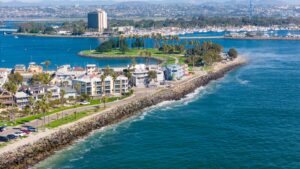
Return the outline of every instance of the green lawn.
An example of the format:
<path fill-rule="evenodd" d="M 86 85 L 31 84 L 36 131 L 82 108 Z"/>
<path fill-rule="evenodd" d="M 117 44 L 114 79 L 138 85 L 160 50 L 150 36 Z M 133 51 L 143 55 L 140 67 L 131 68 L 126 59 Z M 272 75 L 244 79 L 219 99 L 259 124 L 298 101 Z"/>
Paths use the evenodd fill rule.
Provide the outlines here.
<path fill-rule="evenodd" d="M 0 126 L 6 125 L 7 126 L 15 126 L 23 124 L 27 122 L 29 122 L 38 119 L 40 119 L 45 115 L 41 113 L 40 114 L 27 116 L 28 117 L 24 117 L 17 119 L 16 118 L 16 123 L 6 122 L 0 122 Z M 57 108 L 50 111 L 45 114 L 46 116 L 49 115 L 57 113 L 62 111 L 71 109 L 76 108 L 87 106 L 89 106 L 101 104 L 101 103 L 100 99 L 96 99 L 94 100 L 90 100 L 90 104 L 88 105 L 80 105 L 78 104 L 73 106 L 63 107 Z M 132 95 L 132 93 L 130 93 L 124 96 L 118 97 L 113 97 L 107 98 L 106 104 L 107 103 L 112 102 L 114 101 L 123 99 Z"/>
<path fill-rule="evenodd" d="M 104 108 L 99 108 L 99 109 L 88 111 L 79 112 L 75 114 L 72 114 L 60 119 L 53 121 L 45 126 L 48 128 L 55 128 L 60 126 L 66 124 L 76 121 L 82 118 L 95 113 L 106 109 Z"/>
<path fill-rule="evenodd" d="M 104 57 L 136 57 L 140 56 L 140 53 L 144 51 L 146 51 L 151 52 L 151 56 L 154 57 L 156 57 L 165 60 L 167 64 L 174 64 L 176 59 L 174 58 L 179 58 L 179 61 L 182 61 L 182 55 L 178 54 L 166 54 L 156 49 L 140 49 L 134 48 L 136 49 L 129 49 L 129 51 L 124 54 L 119 51 L 119 49 L 114 49 L 108 52 L 100 53 L 94 50 L 88 50 L 82 51 L 80 52 L 84 55 L 100 55 Z"/>

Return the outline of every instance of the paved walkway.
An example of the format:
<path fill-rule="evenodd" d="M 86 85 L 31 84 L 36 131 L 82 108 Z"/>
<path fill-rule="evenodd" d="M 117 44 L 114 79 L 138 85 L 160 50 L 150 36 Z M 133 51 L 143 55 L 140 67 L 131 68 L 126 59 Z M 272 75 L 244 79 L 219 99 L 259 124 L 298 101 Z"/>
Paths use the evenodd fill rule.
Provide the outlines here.
<path fill-rule="evenodd" d="M 95 105 L 80 107 L 72 109 L 66 110 L 46 116 L 45 117 L 45 124 L 48 124 L 56 120 L 66 116 L 74 114 L 75 112 L 79 113 L 85 111 L 96 110 L 100 108 L 104 108 L 104 104 L 98 104 L 100 105 Z M 124 104 L 136 99 L 140 97 L 146 96 L 146 95 L 154 93 L 158 88 L 152 89 L 147 88 L 145 89 L 135 89 L 135 93 L 131 96 L 127 98 L 120 100 L 108 103 L 106 103 L 106 107 L 113 107 L 118 105 L 122 102 Z M 16 126 L 8 126 L 6 130 L 0 133 L 0 136 L 5 136 L 9 134 L 13 134 L 21 129 L 27 129 L 21 126 L 31 126 L 36 128 L 40 128 L 43 127 L 43 123 L 44 119 L 43 117 L 40 119 L 35 120 Z"/>

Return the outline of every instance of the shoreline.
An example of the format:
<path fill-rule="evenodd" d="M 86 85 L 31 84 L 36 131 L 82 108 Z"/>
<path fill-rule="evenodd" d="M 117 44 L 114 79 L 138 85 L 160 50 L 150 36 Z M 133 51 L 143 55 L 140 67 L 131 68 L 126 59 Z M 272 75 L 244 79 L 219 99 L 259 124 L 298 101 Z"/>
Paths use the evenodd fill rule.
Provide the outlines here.
<path fill-rule="evenodd" d="M 26 33 L 13 33 L 13 35 L 20 36 L 37 37 L 52 38 L 83 38 L 98 39 L 105 39 L 110 37 L 107 36 L 85 36 L 69 35 L 56 35 L 42 34 Z"/>
<path fill-rule="evenodd" d="M 55 153 L 55 151 L 60 150 L 75 142 L 77 140 L 86 136 L 93 131 L 112 124 L 115 124 L 137 114 L 144 109 L 162 102 L 172 100 L 179 100 L 188 94 L 194 92 L 198 87 L 205 86 L 212 81 L 223 77 L 227 73 L 243 65 L 247 62 L 244 58 L 238 57 L 238 58 L 225 64 L 221 63 L 216 64 L 213 71 L 204 75 L 199 73 L 186 80 L 178 82 L 174 87 L 160 89 L 149 95 L 140 97 L 134 97 L 125 101 L 120 101 L 119 106 L 108 108 L 108 109 L 66 125 L 30 136 L 23 140 L 19 140 L 19 145 L 17 146 L 13 144 L 0 149 L 0 168 L 10 169 L 11 168 L 27 168 L 34 165 Z"/>
<path fill-rule="evenodd" d="M 241 40 L 291 40 L 300 41 L 300 37 L 234 37 L 216 36 L 181 36 L 180 39 L 218 39 Z M 13 35 L 20 36 L 38 37 L 51 38 L 80 38 L 99 39 L 106 39 L 112 37 L 110 36 L 86 36 L 68 35 L 54 35 L 42 34 L 24 33 L 13 33 Z"/>

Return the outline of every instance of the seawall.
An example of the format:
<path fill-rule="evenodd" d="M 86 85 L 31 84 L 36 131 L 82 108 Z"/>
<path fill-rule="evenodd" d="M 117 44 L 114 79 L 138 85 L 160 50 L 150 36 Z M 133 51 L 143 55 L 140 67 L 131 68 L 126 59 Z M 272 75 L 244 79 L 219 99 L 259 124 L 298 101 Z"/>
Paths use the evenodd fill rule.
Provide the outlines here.
<path fill-rule="evenodd" d="M 92 131 L 108 125 L 114 124 L 119 122 L 138 113 L 145 108 L 155 105 L 164 101 L 174 100 L 178 100 L 184 97 L 188 94 L 194 91 L 199 87 L 207 85 L 210 81 L 218 79 L 224 76 L 228 72 L 246 63 L 244 61 L 237 61 L 227 65 L 216 71 L 202 76 L 198 75 L 189 80 L 171 88 L 164 89 L 153 94 L 133 101 L 121 106 L 113 108 L 106 112 L 97 114 L 97 115 L 74 124 L 66 128 L 63 128 L 55 132 L 48 136 L 46 136 L 31 144 L 25 145 L 9 152 L 6 152 L 0 155 L 0 169 L 18 169 L 27 168 L 37 163 L 55 153 L 55 151 L 59 150 L 71 144 L 78 139 L 88 135 Z"/>

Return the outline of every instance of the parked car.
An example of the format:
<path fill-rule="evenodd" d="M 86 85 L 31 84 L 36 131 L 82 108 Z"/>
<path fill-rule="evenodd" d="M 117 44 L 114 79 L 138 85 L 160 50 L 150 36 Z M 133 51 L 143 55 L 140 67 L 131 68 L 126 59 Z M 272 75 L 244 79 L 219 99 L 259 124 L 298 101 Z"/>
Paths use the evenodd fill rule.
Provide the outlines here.
<path fill-rule="evenodd" d="M 15 134 L 14 135 L 18 137 L 22 137 L 26 136 L 26 133 L 22 132 L 15 132 Z"/>
<path fill-rule="evenodd" d="M 10 140 L 8 138 L 4 136 L 0 136 L 0 142 L 8 142 Z"/>
<path fill-rule="evenodd" d="M 30 134 L 30 131 L 28 130 L 19 130 L 26 134 Z"/>
<path fill-rule="evenodd" d="M 5 126 L 0 126 L 0 132 L 1 132 L 5 131 L 7 127 Z"/>
<path fill-rule="evenodd" d="M 82 105 L 89 105 L 91 103 L 87 101 L 84 101 L 79 103 Z"/>
<path fill-rule="evenodd" d="M 13 134 L 9 134 L 8 136 L 7 134 L 7 138 L 10 140 L 17 139 L 18 137 Z"/>
<path fill-rule="evenodd" d="M 31 126 L 28 126 L 27 129 L 28 131 L 33 132 L 37 132 L 37 129 Z"/>

